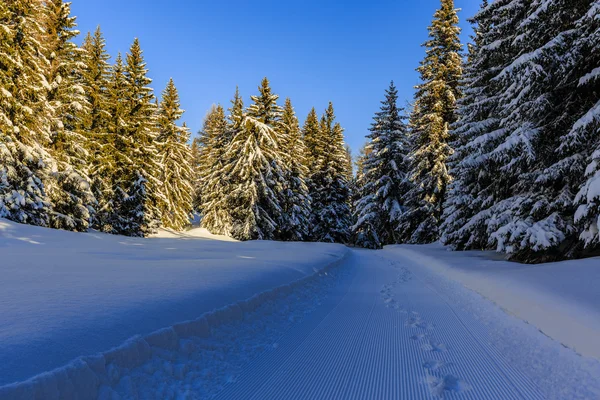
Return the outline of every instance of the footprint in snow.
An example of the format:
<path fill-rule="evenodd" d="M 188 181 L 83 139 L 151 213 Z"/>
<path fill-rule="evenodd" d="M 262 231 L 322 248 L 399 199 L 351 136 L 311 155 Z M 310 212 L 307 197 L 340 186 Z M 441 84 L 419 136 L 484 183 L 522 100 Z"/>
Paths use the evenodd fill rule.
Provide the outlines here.
<path fill-rule="evenodd" d="M 422 345 L 423 350 L 435 352 L 445 352 L 448 350 L 446 345 L 443 343 L 439 343 L 431 341 L 429 341 L 429 342 Z"/>
<path fill-rule="evenodd" d="M 430 388 L 432 394 L 437 397 L 442 397 L 448 392 L 464 392 L 471 389 L 471 385 L 470 385 L 463 380 L 459 378 L 452 375 L 438 376 L 429 375 L 426 377 L 426 381 Z"/>
<path fill-rule="evenodd" d="M 430 360 L 423 363 L 423 367 L 428 370 L 434 372 L 439 370 L 443 368 L 452 366 L 452 363 L 442 360 Z"/>

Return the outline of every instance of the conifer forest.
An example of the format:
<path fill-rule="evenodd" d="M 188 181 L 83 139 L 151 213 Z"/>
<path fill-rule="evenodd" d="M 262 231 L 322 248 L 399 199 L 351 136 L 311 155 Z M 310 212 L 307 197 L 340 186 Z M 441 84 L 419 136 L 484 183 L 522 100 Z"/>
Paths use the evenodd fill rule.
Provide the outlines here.
<path fill-rule="evenodd" d="M 420 81 L 409 105 L 401 104 L 394 82 L 382 89 L 381 102 L 359 155 L 353 158 L 344 138 L 343 121 L 338 121 L 333 103 L 323 110 L 313 108 L 308 115 L 296 115 L 293 100 L 275 92 L 270 81 L 257 71 L 257 91 L 244 94 L 232 87 L 230 104 L 215 104 L 207 113 L 202 130 L 195 135 L 184 123 L 185 115 L 174 80 L 164 88 L 153 88 L 142 47 L 144 38 L 134 39 L 127 54 L 108 54 L 101 28 L 80 38 L 69 3 L 62 0 L 12 0 L 0 2 L 0 217 L 19 223 L 78 232 L 94 231 L 142 238 L 162 227 L 181 232 L 189 227 L 194 214 L 201 217 L 201 226 L 212 233 L 242 240 L 333 242 L 377 250 L 389 244 L 425 244 L 439 241 L 454 250 L 495 250 L 514 260 L 532 263 L 600 255 L 600 0 L 483 0 L 479 12 L 469 19 L 473 29 L 469 43 L 460 43 L 459 13 L 452 0 L 443 0 L 431 23 L 418 70 Z"/>

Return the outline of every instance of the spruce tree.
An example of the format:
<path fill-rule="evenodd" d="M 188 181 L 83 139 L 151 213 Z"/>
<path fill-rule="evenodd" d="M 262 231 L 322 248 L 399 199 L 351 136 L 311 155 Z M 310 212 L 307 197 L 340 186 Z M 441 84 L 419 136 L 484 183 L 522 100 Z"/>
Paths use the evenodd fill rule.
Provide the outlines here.
<path fill-rule="evenodd" d="M 459 21 L 453 0 L 441 0 L 441 8 L 435 13 L 433 22 L 429 29 L 429 39 L 424 45 L 428 53 L 418 69 L 422 83 L 416 87 L 414 108 L 410 118 L 412 155 L 410 177 L 414 185 L 404 202 L 411 208 L 405 215 L 403 225 L 406 241 L 414 243 L 427 243 L 437 240 L 447 187 L 451 180 L 447 166 L 448 157 L 453 153 L 448 143 L 449 139 L 449 126 L 455 122 L 456 118 L 455 112 L 457 99 L 461 97 L 459 83 L 462 73 L 462 64 Z"/>
<path fill-rule="evenodd" d="M 278 194 L 284 189 L 284 167 L 281 154 L 282 149 L 278 134 L 282 110 L 276 103 L 278 96 L 272 93 L 269 82 L 265 77 L 259 89 L 259 95 L 252 97 L 253 103 L 248 109 L 238 133 L 233 138 L 226 158 L 230 160 L 227 171 L 231 181 L 229 204 L 232 220 L 232 236 L 241 240 L 267 240 L 274 239 L 282 213 Z"/>
<path fill-rule="evenodd" d="M 95 198 L 92 192 L 88 175 L 89 155 L 89 141 L 82 120 L 90 111 L 86 97 L 83 82 L 84 69 L 83 65 L 83 51 L 72 41 L 79 33 L 75 28 L 75 18 L 70 16 L 70 4 L 59 0 L 49 0 L 45 5 L 46 48 L 49 64 L 46 69 L 46 75 L 50 88 L 48 92 L 48 101 L 53 111 L 52 135 L 49 150 L 57 162 L 56 170 L 52 174 L 52 178 L 47 186 L 47 190 L 53 205 L 50 222 L 53 228 L 81 231 L 87 231 L 90 226 L 96 204 Z"/>
<path fill-rule="evenodd" d="M 277 235 L 278 240 L 301 241 L 307 238 L 309 234 L 310 200 L 306 179 L 308 172 L 306 161 L 307 150 L 304 144 L 298 120 L 290 99 L 287 98 L 283 109 L 281 125 L 282 150 L 281 154 L 286 165 L 284 174 L 285 184 L 284 189 L 280 193 L 280 201 L 282 209 L 282 217 Z"/>
<path fill-rule="evenodd" d="M 228 159 L 227 150 L 231 140 L 231 129 L 228 124 L 224 109 L 220 104 L 211 109 L 205 120 L 201 138 L 202 142 L 200 168 L 200 187 L 202 222 L 202 226 L 215 234 L 229 234 L 231 227 L 231 219 L 227 203 L 229 177 L 226 170 Z M 236 97 L 233 101 L 234 105 L 238 100 L 239 95 L 236 90 Z"/>
<path fill-rule="evenodd" d="M 201 181 L 200 177 L 201 155 L 201 146 L 199 137 L 195 137 L 192 141 L 191 148 L 191 154 L 193 174 L 193 209 L 196 213 L 200 211 L 201 203 Z"/>
<path fill-rule="evenodd" d="M 487 229 L 490 234 L 489 244 L 522 260 L 531 260 L 540 252 L 549 252 L 551 248 L 557 249 L 572 229 L 572 209 L 564 219 L 561 210 L 571 196 L 564 176 L 552 176 L 543 171 L 555 158 L 558 137 L 554 117 L 563 105 L 554 98 L 558 93 L 559 79 L 556 68 L 562 52 L 558 37 L 574 15 L 578 14 L 576 1 L 560 6 L 561 1 L 552 0 L 542 4 L 538 2 L 518 2 L 512 5 L 512 29 L 502 33 L 514 36 L 510 51 L 510 64 L 501 70 L 494 80 L 498 85 L 498 107 L 496 111 L 503 131 L 498 137 L 498 144 L 490 155 L 501 177 L 494 185 L 503 184 L 494 204 L 489 210 L 490 215 Z M 522 40 L 526 36 L 530 40 Z"/>
<path fill-rule="evenodd" d="M 576 232 L 585 247 L 583 254 L 590 253 L 597 254 L 600 244 L 600 103 L 600 21 L 600 3 L 596 1 L 585 1 L 579 9 L 583 11 L 574 24 L 574 31 L 565 45 L 567 52 L 564 58 L 567 62 L 562 64 L 563 79 L 566 97 L 562 97 L 571 107 L 562 109 L 565 117 L 571 117 L 567 125 L 566 134 L 560 138 L 560 145 L 558 149 L 559 160 L 555 165 L 561 174 L 578 175 L 573 179 L 575 184 L 581 179 L 574 201 L 576 208 L 574 217 L 576 225 Z M 583 166 L 574 171 L 568 167 L 575 160 Z M 577 110 L 576 114 L 570 110 Z"/>
<path fill-rule="evenodd" d="M 314 173 L 310 176 L 311 186 L 312 209 L 311 220 L 311 237 L 313 241 L 345 243 L 349 240 L 351 222 L 350 201 L 350 192 L 347 179 L 347 155 L 344 142 L 343 130 L 340 124 L 335 122 L 334 105 L 331 102 L 321 120 L 319 135 L 315 148 L 319 150 Z"/>
<path fill-rule="evenodd" d="M 458 250 L 487 248 L 489 237 L 487 230 L 487 214 L 484 210 L 488 207 L 493 196 L 491 190 L 498 173 L 491 173 L 495 165 L 489 154 L 497 145 L 496 139 L 501 132 L 500 121 L 496 113 L 498 101 L 497 85 L 493 79 L 508 63 L 506 55 L 512 39 L 504 34 L 494 27 L 505 25 L 500 14 L 507 15 L 507 5 L 500 1 L 490 5 L 484 1 L 479 12 L 470 21 L 474 27 L 474 34 L 460 88 L 465 96 L 458 101 L 457 121 L 452 128 L 454 154 L 450 160 L 452 181 L 445 206 L 442 228 L 442 242 Z"/>
<path fill-rule="evenodd" d="M 357 245 L 369 248 L 379 248 L 384 245 L 399 243 L 401 235 L 398 229 L 404 209 L 402 200 L 408 189 L 408 129 L 403 120 L 402 110 L 397 106 L 398 96 L 397 90 L 392 81 L 386 92 L 385 99 L 382 103 L 381 110 L 376 113 L 369 137 L 368 156 L 363 156 L 361 163 L 361 173 L 359 190 L 361 197 L 356 203 L 355 213 L 357 222 L 353 228 L 353 236 Z"/>
<path fill-rule="evenodd" d="M 158 189 L 162 182 L 158 179 L 162 166 L 158 161 L 158 154 L 155 141 L 157 136 L 156 121 L 156 107 L 153 91 L 149 86 L 152 81 L 147 75 L 148 71 L 138 39 L 136 37 L 127 55 L 124 73 L 126 85 L 125 90 L 125 117 L 123 129 L 129 148 L 122 148 L 130 162 L 124 174 L 121 187 L 127 188 L 126 196 L 120 200 L 124 208 L 122 215 L 126 215 L 129 222 L 123 227 L 123 233 L 134 236 L 145 236 L 156 231 L 160 223 L 161 217 L 158 205 L 160 201 L 165 201 Z"/>
<path fill-rule="evenodd" d="M 45 190 L 44 182 L 48 180 L 53 160 L 44 148 L 50 141 L 53 112 L 47 101 L 47 91 L 50 87 L 45 74 L 48 62 L 45 56 L 44 39 L 41 35 L 43 31 L 44 10 L 42 2 L 31 0 L 16 0 L 8 2 L 0 2 L 0 217 L 10 219 L 16 222 L 47 226 L 51 205 Z"/>
<path fill-rule="evenodd" d="M 162 94 L 162 99 L 159 106 L 158 117 L 159 135 L 157 139 L 159 150 L 159 158 L 162 169 L 160 179 L 162 183 L 160 187 L 161 194 L 160 211 L 163 226 L 180 232 L 189 225 L 193 202 L 193 177 L 194 173 L 192 165 L 191 152 L 188 142 L 190 134 L 187 128 L 178 126 L 177 122 L 183 114 L 180 103 L 179 95 L 172 79 L 171 79 Z"/>
<path fill-rule="evenodd" d="M 161 220 L 159 201 L 165 201 L 158 189 L 160 184 L 159 177 L 161 166 L 158 161 L 158 154 L 155 141 L 157 136 L 156 111 L 154 96 L 150 87 L 151 79 L 147 77 L 147 71 L 139 41 L 135 38 L 124 66 L 121 56 L 117 57 L 116 64 L 113 68 L 113 75 L 110 90 L 110 96 L 112 120 L 109 126 L 109 132 L 113 135 L 115 163 L 115 170 L 113 176 L 113 189 L 112 214 L 110 221 L 112 232 L 129 236 L 145 236 L 156 231 Z"/>
<path fill-rule="evenodd" d="M 111 57 L 107 54 L 105 41 L 99 26 L 92 35 L 88 33 L 82 45 L 84 67 L 82 80 L 89 109 L 83 116 L 82 127 L 89 139 L 89 175 L 91 182 L 92 191 L 97 202 L 95 217 L 92 225 L 94 229 L 105 232 L 111 232 L 110 220 L 112 212 L 112 201 L 114 197 L 112 179 L 116 168 L 114 154 L 114 137 L 109 131 L 109 122 L 112 117 L 110 111 L 118 107 L 118 104 L 109 102 L 111 79 L 111 67 L 108 61 Z M 117 101 L 119 97 L 113 97 L 112 101 Z"/>
<path fill-rule="evenodd" d="M 322 153 L 321 143 L 319 139 L 320 135 L 319 119 L 314 107 L 313 106 L 306 119 L 302 131 L 303 138 L 307 151 L 307 155 L 305 158 L 305 165 L 308 169 L 309 176 L 316 172 L 316 166 L 320 157 L 321 157 Z"/>

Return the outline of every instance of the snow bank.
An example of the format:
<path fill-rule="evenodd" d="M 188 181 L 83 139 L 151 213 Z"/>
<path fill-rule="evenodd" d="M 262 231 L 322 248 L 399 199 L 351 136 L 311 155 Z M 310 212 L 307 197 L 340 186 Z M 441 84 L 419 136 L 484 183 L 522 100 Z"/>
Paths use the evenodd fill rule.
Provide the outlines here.
<path fill-rule="evenodd" d="M 79 399 L 94 386 L 98 375 L 116 373 L 102 369 L 109 365 L 137 365 L 148 356 L 148 346 L 159 344 L 174 345 L 176 339 L 190 335 L 200 335 L 213 324 L 236 318 L 255 307 L 275 292 L 285 291 L 329 265 L 337 262 L 348 252 L 344 246 L 312 243 L 230 242 L 194 237 L 190 234 L 175 238 L 136 239 L 94 233 L 80 234 L 33 227 L 0 220 L 0 376 L 1 386 L 51 370 L 26 382 L 2 387 L 0 398 L 55 398 L 53 393 L 61 393 L 61 399 L 68 393 Z M 99 352 L 99 356 L 79 358 L 65 367 L 61 367 L 80 356 Z M 101 353 L 122 343 L 126 343 L 109 352 Z M 171 327 L 163 331 L 155 332 L 163 327 Z"/>
<path fill-rule="evenodd" d="M 440 245 L 414 246 L 387 246 L 385 252 L 410 259 L 410 260 L 459 282 L 497 304 L 507 312 L 533 325 L 545 334 L 585 356 L 600 359 L 600 278 L 600 258 L 595 258 L 554 263 L 531 265 L 525 265 L 499 260 L 496 253 L 471 251 L 472 252 L 450 252 Z"/>
<path fill-rule="evenodd" d="M 290 283 L 257 294 L 246 300 L 206 313 L 197 319 L 176 324 L 171 327 L 161 329 L 144 336 L 134 336 L 120 346 L 98 355 L 76 359 L 66 366 L 39 375 L 26 381 L 0 387 L 0 400 L 23 400 L 38 399 L 42 400 L 87 399 L 95 399 L 104 394 L 98 393 L 103 383 L 114 384 L 121 381 L 129 371 L 149 361 L 153 355 L 153 348 L 160 348 L 173 351 L 185 351 L 186 342 L 184 339 L 192 337 L 207 337 L 211 335 L 211 330 L 229 322 L 242 320 L 245 313 L 251 313 L 267 301 L 276 299 L 280 296 L 289 294 L 296 288 L 320 274 L 342 264 L 344 257 L 332 262 L 310 275 Z"/>

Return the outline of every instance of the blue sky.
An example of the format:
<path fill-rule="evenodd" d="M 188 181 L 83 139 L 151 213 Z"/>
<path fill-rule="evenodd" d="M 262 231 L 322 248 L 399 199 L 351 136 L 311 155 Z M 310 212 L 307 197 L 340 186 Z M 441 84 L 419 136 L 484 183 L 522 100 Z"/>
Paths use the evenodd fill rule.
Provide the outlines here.
<path fill-rule="evenodd" d="M 355 153 L 364 142 L 373 114 L 377 109 L 390 80 L 394 79 L 403 103 L 412 99 L 414 85 L 419 82 L 415 69 L 425 53 L 420 44 L 427 39 L 427 28 L 440 0 L 411 0 L 329 1 L 317 0 L 252 2 L 239 0 L 220 1 L 174 0 L 169 2 L 141 0 L 72 0 L 72 13 L 76 16 L 82 35 L 100 25 L 107 41 L 108 50 L 114 58 L 119 51 L 126 53 L 134 37 L 140 38 L 156 94 L 160 94 L 171 76 L 180 92 L 185 113 L 183 119 L 195 133 L 201 128 L 203 119 L 212 103 L 228 105 L 237 84 L 247 104 L 264 75 L 269 78 L 275 91 L 283 99 L 290 96 L 302 123 L 313 105 L 320 114 L 330 101 L 334 102 L 338 120 L 345 129 L 346 139 Z M 464 42 L 472 30 L 466 20 L 478 11 L 480 0 L 456 0 L 456 8 L 463 8 L 460 14 Z"/>

